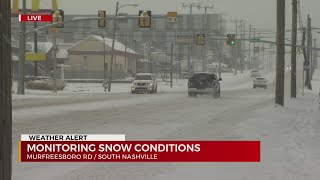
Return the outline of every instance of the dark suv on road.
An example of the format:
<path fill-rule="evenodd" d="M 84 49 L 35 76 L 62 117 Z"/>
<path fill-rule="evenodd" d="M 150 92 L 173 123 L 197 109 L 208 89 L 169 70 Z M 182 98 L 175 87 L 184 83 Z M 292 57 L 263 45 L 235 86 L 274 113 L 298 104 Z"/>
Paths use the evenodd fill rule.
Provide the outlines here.
<path fill-rule="evenodd" d="M 220 82 L 218 82 L 223 80 L 220 78 L 218 79 L 217 75 L 213 73 L 203 72 L 199 72 L 201 73 L 195 73 L 189 78 L 188 83 L 188 94 L 190 97 L 194 97 L 198 95 L 210 95 L 215 98 L 220 98 L 221 93 L 220 90 Z"/>

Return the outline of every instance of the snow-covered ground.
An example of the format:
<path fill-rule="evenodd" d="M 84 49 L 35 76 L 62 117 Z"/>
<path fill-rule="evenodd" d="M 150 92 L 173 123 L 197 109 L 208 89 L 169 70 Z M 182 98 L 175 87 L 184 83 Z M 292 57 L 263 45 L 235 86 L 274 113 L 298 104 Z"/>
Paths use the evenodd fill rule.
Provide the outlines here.
<path fill-rule="evenodd" d="M 320 175 L 318 168 L 320 164 L 320 120 L 319 101 L 320 73 L 316 73 L 312 82 L 313 90 L 305 90 L 305 95 L 298 94 L 298 99 L 285 99 L 285 107 L 276 107 L 273 101 L 274 93 L 272 80 L 274 76 L 270 74 L 263 75 L 271 81 L 269 89 L 252 89 L 252 81 L 247 72 L 235 76 L 231 74 L 223 74 L 222 91 L 222 99 L 212 99 L 204 97 L 192 98 L 187 98 L 185 82 L 181 82 L 181 86 L 175 84 L 172 89 L 167 85 L 161 83 L 162 93 L 150 95 L 131 95 L 128 88 L 131 84 L 114 84 L 113 89 L 119 88 L 120 93 L 115 92 L 110 95 L 102 96 L 98 93 L 88 97 L 91 101 L 68 104 L 64 102 L 81 96 L 77 93 L 58 93 L 62 98 L 54 98 L 47 101 L 47 105 L 35 108 L 29 106 L 13 110 L 13 180 L 57 180 L 110 180 L 175 179 L 196 179 L 249 180 L 253 179 L 266 180 L 312 180 L 319 179 Z M 257 140 L 261 140 L 261 163 L 255 163 L 17 163 L 17 142 L 21 133 L 92 133 L 107 134 L 120 133 L 126 134 L 126 140 Z M 285 97 L 289 97 L 288 88 L 290 84 L 286 84 Z M 98 90 L 100 85 L 89 87 Z M 60 104 L 50 104 L 54 101 L 60 102 Z M 89 84 L 81 84 L 86 89 Z M 31 93 L 32 96 L 37 95 L 36 91 Z M 286 75 L 286 82 L 290 76 Z M 99 102 L 95 97 L 100 98 Z M 44 94 L 43 96 L 53 96 Z"/>
<path fill-rule="evenodd" d="M 247 119 L 243 121 L 235 127 L 234 131 L 244 140 L 251 139 L 257 139 L 261 141 L 261 163 L 235 164 L 197 164 L 197 168 L 191 164 L 182 165 L 172 173 L 161 175 L 154 180 L 167 179 L 207 179 L 202 177 L 210 177 L 210 179 L 220 179 L 227 180 L 231 179 L 244 180 L 256 179 L 263 180 L 303 180 L 312 180 L 319 179 L 320 175 L 319 169 L 320 165 L 320 73 L 316 73 L 313 82 L 313 91 L 306 90 L 305 96 L 294 99 L 285 98 L 286 104 L 284 108 L 271 104 L 263 108 L 256 110 L 249 115 Z"/>
<path fill-rule="evenodd" d="M 25 95 L 19 95 L 13 94 L 13 100 L 21 99 L 40 98 L 52 98 L 65 97 L 65 95 L 76 94 L 96 94 L 130 93 L 130 89 L 131 83 L 113 83 L 111 87 L 111 92 L 104 92 L 104 89 L 100 83 L 68 83 L 66 87 L 63 91 L 60 91 L 56 94 L 51 91 L 25 89 Z M 238 73 L 236 76 L 231 73 L 223 73 L 222 76 L 223 80 L 221 83 L 221 89 L 224 90 L 238 88 L 236 89 L 241 89 L 251 87 L 252 83 L 249 72 L 245 71 L 244 73 Z M 170 86 L 170 82 L 165 83 L 165 82 L 159 80 L 158 85 L 158 93 L 183 92 L 187 92 L 187 79 L 181 79 L 183 80 L 174 79 L 172 89 Z M 13 85 L 13 90 L 16 91 L 16 81 Z M 270 81 L 273 79 L 269 77 Z"/>

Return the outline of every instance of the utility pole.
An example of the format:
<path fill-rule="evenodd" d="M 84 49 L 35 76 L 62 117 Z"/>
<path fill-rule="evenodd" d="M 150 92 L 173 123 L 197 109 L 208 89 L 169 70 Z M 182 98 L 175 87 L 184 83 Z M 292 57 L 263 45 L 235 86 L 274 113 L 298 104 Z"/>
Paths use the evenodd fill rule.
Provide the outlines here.
<path fill-rule="evenodd" d="M 205 18 L 207 13 L 207 9 L 213 9 L 214 7 L 213 5 L 209 5 L 201 6 L 201 4 L 198 4 L 197 7 L 200 11 L 200 9 L 204 9 L 205 10 L 204 13 L 206 15 L 203 15 L 202 22 L 203 32 L 206 31 L 204 30 L 206 25 L 204 21 Z M 201 51 L 202 61 L 203 71 L 207 71 L 206 70 L 207 63 L 204 56 L 204 46 L 201 47 Z"/>
<path fill-rule="evenodd" d="M 113 27 L 113 38 L 112 43 L 111 58 L 110 68 L 109 83 L 108 90 L 110 93 L 111 89 L 112 78 L 113 68 L 114 54 L 115 38 L 116 34 L 117 18 L 119 6 L 119 2 L 117 2 L 116 5 L 116 9 L 114 22 Z"/>
<path fill-rule="evenodd" d="M 233 61 L 235 72 L 234 72 L 236 76 L 237 74 L 237 67 L 238 69 L 237 57 L 239 57 L 239 43 L 236 43 L 236 44 L 232 51 L 233 53 Z M 237 39 L 238 37 L 238 26 L 239 24 L 237 23 L 242 23 L 242 20 L 233 20 L 230 22 L 234 22 L 235 23 L 236 31 L 235 33 L 236 37 Z"/>
<path fill-rule="evenodd" d="M 258 43 L 259 49 L 258 56 L 257 60 L 258 58 L 258 70 L 260 70 L 260 48 L 261 50 L 260 46 L 261 46 L 260 42 Z M 259 39 L 261 39 L 261 32 L 259 32 Z"/>
<path fill-rule="evenodd" d="M 311 49 L 312 45 L 311 26 L 311 19 L 309 14 L 308 17 L 308 27 L 307 44 L 307 48 L 308 46 L 307 53 L 307 64 L 309 68 L 306 71 L 306 85 L 309 90 L 312 90 L 311 81 L 311 67 L 310 69 L 311 65 Z"/>
<path fill-rule="evenodd" d="M 313 65 L 314 69 L 313 67 L 313 74 L 315 70 L 316 68 L 317 70 L 318 61 L 318 57 L 317 59 L 318 55 L 318 51 L 314 50 L 314 54 Z M 314 48 L 317 48 L 317 41 L 318 40 L 314 39 Z"/>
<path fill-rule="evenodd" d="M 192 11 L 195 6 L 196 8 L 196 4 L 194 3 L 187 4 L 183 3 L 182 7 L 187 8 L 191 9 L 190 10 L 188 20 L 188 29 L 192 29 L 193 28 L 193 24 Z M 191 72 L 191 67 L 190 69 L 191 64 L 190 59 L 191 53 L 190 51 L 192 50 L 192 44 L 190 45 L 189 43 L 188 46 L 188 64 L 187 62 L 188 66 L 188 75 L 190 78 Z"/>
<path fill-rule="evenodd" d="M 34 33 L 34 52 L 37 53 L 38 51 L 38 34 L 36 30 Z M 38 76 L 38 62 L 36 61 L 34 61 L 34 76 Z M 37 22 L 34 22 L 34 29 L 37 29 Z"/>
<path fill-rule="evenodd" d="M 285 38 L 285 0 L 277 0 L 277 51 L 277 55 L 276 59 L 277 61 L 276 76 L 275 103 L 281 106 L 284 106 L 284 86 L 285 80 L 284 82 L 285 54 L 285 46 L 284 42 Z"/>
<path fill-rule="evenodd" d="M 240 67 L 241 73 L 243 73 L 244 67 L 244 49 L 245 51 L 244 41 L 241 41 L 241 47 L 240 56 L 241 54 L 240 61 Z M 241 21 L 241 39 L 244 39 L 245 33 L 245 21 Z"/>
<path fill-rule="evenodd" d="M 56 67 L 57 65 L 56 60 L 57 46 L 56 41 L 56 37 L 55 32 L 52 32 L 52 36 L 53 50 L 53 73 L 54 89 L 54 93 L 57 93 L 57 89 L 56 76 Z"/>
<path fill-rule="evenodd" d="M 303 77 L 302 78 L 303 82 L 302 85 L 303 83 L 302 88 L 302 96 L 304 96 L 304 90 L 306 85 L 305 72 L 305 67 L 307 64 L 307 58 L 308 60 L 307 54 L 305 42 L 306 40 L 306 32 L 307 30 L 304 26 L 303 31 L 302 40 L 303 54 L 304 58 L 303 73 L 302 72 Z"/>
<path fill-rule="evenodd" d="M 149 43 L 148 48 L 149 49 L 148 54 L 148 72 L 151 73 L 152 73 L 152 68 L 151 55 L 151 51 L 150 53 L 151 49 L 151 43 Z"/>
<path fill-rule="evenodd" d="M 188 77 L 192 76 L 191 75 L 191 63 L 190 60 L 191 62 L 190 57 L 190 53 L 191 49 L 190 46 L 192 45 L 188 44 L 188 58 L 187 63 L 188 69 L 187 67 L 188 71 Z"/>
<path fill-rule="evenodd" d="M 292 66 L 291 73 L 291 98 L 296 98 L 296 93 L 297 95 L 296 88 L 297 90 L 296 79 L 296 58 L 297 54 L 296 50 L 297 50 L 296 46 L 297 42 L 297 2 L 298 4 L 297 0 L 292 0 L 292 37 L 291 54 L 291 68 Z"/>
<path fill-rule="evenodd" d="M 253 55 L 254 53 L 253 57 L 254 55 L 254 60 L 255 62 L 253 62 L 254 67 L 256 70 L 256 64 L 257 62 L 255 61 L 257 61 L 255 48 L 256 46 L 255 40 L 254 42 L 254 50 Z M 253 32 L 254 30 L 254 38 L 256 38 L 256 28 L 254 28 Z M 260 69 L 258 68 L 257 68 L 258 71 Z"/>
<path fill-rule="evenodd" d="M 136 54 L 135 57 L 135 65 L 136 63 L 135 68 L 135 74 L 139 73 L 138 72 L 138 58 Z M 137 46 L 136 48 L 137 44 L 137 42 L 138 41 L 134 40 L 134 45 L 135 53 L 137 53 Z"/>
<path fill-rule="evenodd" d="M 199 4 L 196 6 L 200 11 L 200 9 L 204 9 L 205 11 L 204 10 L 205 14 L 207 14 L 207 9 L 212 9 L 215 7 L 213 5 L 209 5 L 201 6 L 201 4 Z"/>
<path fill-rule="evenodd" d="M 170 65 L 171 63 L 170 67 L 171 65 L 170 72 L 170 86 L 172 89 L 173 85 L 173 43 L 171 43 L 171 60 Z"/>
<path fill-rule="evenodd" d="M 127 71 L 127 60 L 128 62 L 127 57 L 127 51 L 128 37 L 128 33 L 126 33 L 125 48 L 125 59 L 124 70 L 126 77 L 128 72 Z"/>
<path fill-rule="evenodd" d="M 192 14 L 192 11 L 193 7 L 196 7 L 196 4 L 194 3 L 187 4 L 183 3 L 182 7 L 187 8 L 191 9 L 190 10 L 190 14 Z"/>
<path fill-rule="evenodd" d="M 0 25 L 0 71 L 0 77 L 1 81 L 0 86 L 0 122 L 1 120 L 0 127 L 0 180 L 12 180 L 12 94 L 11 90 L 12 86 L 11 65 L 12 61 L 11 52 L 11 23 L 10 10 L 11 6 L 10 4 L 10 0 L 0 0 L 0 18 L 1 16 Z"/>
<path fill-rule="evenodd" d="M 219 69 L 218 74 L 219 72 L 219 78 L 221 78 L 222 71 L 221 67 L 222 63 L 222 53 L 223 49 L 222 47 L 222 43 L 220 40 L 220 43 L 219 48 L 220 48 L 218 56 L 220 57 L 218 57 L 219 59 Z M 219 29 L 220 35 L 224 34 L 222 32 L 222 13 L 220 13 L 219 20 L 219 25 L 220 31 Z"/>
<path fill-rule="evenodd" d="M 19 48 L 19 68 L 18 66 L 19 75 L 17 87 L 17 94 L 24 95 L 25 91 L 24 82 L 24 67 L 25 59 L 26 41 L 26 22 L 20 22 L 20 31 Z M 25 14 L 26 12 L 26 0 L 23 0 L 22 3 L 22 14 Z"/>
<path fill-rule="evenodd" d="M 249 44 L 248 57 L 248 69 L 251 70 L 251 43 L 249 40 Z M 251 39 L 251 34 L 252 26 L 250 23 L 249 28 L 249 39 Z"/>
<path fill-rule="evenodd" d="M 105 44 L 106 46 L 105 41 L 105 37 L 106 36 L 102 35 L 103 50 L 104 55 L 103 53 L 104 70 L 104 74 L 103 72 L 104 78 L 103 77 L 104 81 L 105 83 L 106 81 L 106 77 L 107 79 L 106 74 L 107 69 L 106 66 L 106 51 Z"/>

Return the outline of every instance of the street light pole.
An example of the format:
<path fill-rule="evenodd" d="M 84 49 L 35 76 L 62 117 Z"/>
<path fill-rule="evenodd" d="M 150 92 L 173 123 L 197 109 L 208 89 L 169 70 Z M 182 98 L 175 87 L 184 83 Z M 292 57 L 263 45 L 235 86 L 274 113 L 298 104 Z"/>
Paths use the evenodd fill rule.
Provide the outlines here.
<path fill-rule="evenodd" d="M 105 38 L 102 34 L 103 42 L 103 49 L 104 55 L 103 53 L 104 61 L 104 81 L 106 81 L 106 57 L 105 52 L 106 54 L 105 49 Z"/>
<path fill-rule="evenodd" d="M 25 91 L 24 82 L 24 68 L 25 58 L 26 40 L 26 22 L 20 22 L 20 32 L 19 49 L 19 74 L 17 88 L 17 94 L 24 95 Z M 22 13 L 25 14 L 26 12 L 26 0 L 23 0 L 22 5 Z"/>
<path fill-rule="evenodd" d="M 55 32 L 52 32 L 52 36 L 53 48 L 53 73 L 54 89 L 54 93 L 57 93 L 57 89 L 56 76 L 56 55 L 57 51 L 56 38 Z"/>
<path fill-rule="evenodd" d="M 116 34 L 117 18 L 119 9 L 126 6 L 138 6 L 135 4 L 129 4 L 123 5 L 119 7 L 119 2 L 117 2 L 116 5 L 115 17 L 113 27 L 113 33 L 111 55 L 110 71 L 109 80 L 108 90 L 110 93 L 111 89 L 112 75 L 113 68 L 114 52 L 115 38 Z"/>
<path fill-rule="evenodd" d="M 112 43 L 111 58 L 110 68 L 109 83 L 108 90 L 110 93 L 111 89 L 112 73 L 113 69 L 113 65 L 114 51 L 115 38 L 116 32 L 117 20 L 115 17 L 114 22 L 113 29 L 113 38 Z M 119 2 L 116 3 L 116 9 L 115 16 L 116 18 L 117 17 L 118 13 L 119 6 Z"/>
<path fill-rule="evenodd" d="M 170 86 L 172 89 L 173 85 L 173 43 L 171 43 L 171 57 L 170 68 L 171 66 L 170 71 Z"/>

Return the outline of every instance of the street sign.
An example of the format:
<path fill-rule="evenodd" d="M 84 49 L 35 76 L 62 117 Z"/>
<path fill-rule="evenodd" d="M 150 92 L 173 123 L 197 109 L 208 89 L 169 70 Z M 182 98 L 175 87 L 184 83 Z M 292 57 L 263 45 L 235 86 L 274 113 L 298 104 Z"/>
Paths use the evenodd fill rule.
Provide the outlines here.
<path fill-rule="evenodd" d="M 151 11 L 147 11 L 143 10 L 145 11 L 139 11 L 139 27 L 144 28 L 150 28 L 151 26 Z"/>
<path fill-rule="evenodd" d="M 19 15 L 19 21 L 22 22 L 52 22 L 52 15 L 50 14 L 40 15 L 42 14 L 36 14 L 32 15 L 28 14 L 22 14 L 24 15 Z"/>
<path fill-rule="evenodd" d="M 197 34 L 196 37 L 196 44 L 199 45 L 205 45 L 205 34 Z"/>
<path fill-rule="evenodd" d="M 193 34 L 191 33 L 180 33 L 176 35 L 176 43 L 179 44 L 192 44 L 194 39 L 193 36 Z"/>
<path fill-rule="evenodd" d="M 44 53 L 26 53 L 25 56 L 25 60 L 28 61 L 46 61 L 47 59 L 46 54 Z"/>
<path fill-rule="evenodd" d="M 260 38 L 251 38 L 250 41 L 251 43 L 260 42 Z"/>
<path fill-rule="evenodd" d="M 177 12 L 168 12 L 167 15 L 168 22 L 176 22 L 177 20 Z"/>

